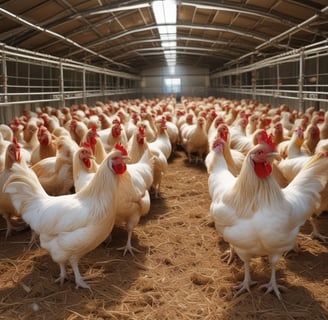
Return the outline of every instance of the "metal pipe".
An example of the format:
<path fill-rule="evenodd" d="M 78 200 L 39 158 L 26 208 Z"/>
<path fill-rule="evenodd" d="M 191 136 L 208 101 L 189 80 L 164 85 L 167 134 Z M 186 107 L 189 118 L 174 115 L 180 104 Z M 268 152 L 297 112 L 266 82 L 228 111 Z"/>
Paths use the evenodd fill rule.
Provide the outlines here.
<path fill-rule="evenodd" d="M 315 20 L 320 16 L 319 14 L 315 14 L 315 15 L 304 21 L 296 26 L 293 26 L 293 27 L 278 35 L 269 39 L 261 44 L 255 48 L 255 51 L 246 54 L 242 56 L 235 60 L 229 62 L 225 64 L 225 67 L 230 66 L 237 63 L 254 54 L 258 53 L 259 50 L 268 45 L 271 45 L 278 40 L 282 40 L 283 38 L 292 34 L 298 30 L 309 24 Z M 327 6 L 319 12 L 322 14 L 325 14 L 328 10 L 328 6 Z"/>
<path fill-rule="evenodd" d="M 302 50 L 300 54 L 299 65 L 299 79 L 298 83 L 299 87 L 298 86 L 299 102 L 299 110 L 300 112 L 304 112 L 305 111 L 305 107 L 303 105 L 303 94 L 304 76 L 304 53 Z"/>

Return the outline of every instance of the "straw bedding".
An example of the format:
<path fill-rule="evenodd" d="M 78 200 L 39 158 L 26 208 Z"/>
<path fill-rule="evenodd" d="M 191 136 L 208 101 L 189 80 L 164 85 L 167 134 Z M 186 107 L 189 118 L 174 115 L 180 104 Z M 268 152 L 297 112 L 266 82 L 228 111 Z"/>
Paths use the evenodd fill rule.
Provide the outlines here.
<path fill-rule="evenodd" d="M 220 258 L 228 246 L 218 235 L 209 216 L 210 201 L 207 186 L 207 173 L 203 166 L 189 165 L 183 152 L 177 151 L 171 160 L 162 185 L 162 199 L 152 201 L 150 213 L 141 220 L 133 235 L 132 244 L 141 251 L 134 258 L 130 255 L 122 256 L 122 252 L 115 250 L 126 242 L 126 232 L 122 229 L 113 229 L 112 242 L 103 244 L 82 259 L 80 265 L 81 274 L 87 276 L 93 290 L 75 288 L 73 273 L 69 270 L 70 279 L 62 286 L 54 282 L 59 273 L 59 268 L 44 250 L 36 246 L 29 249 L 30 231 L 17 232 L 5 240 L 5 223 L 1 219 L 0 246 L 0 319 L 68 319 L 140 319 L 144 320 L 167 319 L 191 320 L 238 319 L 328 319 L 328 245 L 307 237 L 311 230 L 310 226 L 307 222 L 302 229 L 299 238 L 300 252 L 287 254 L 278 264 L 277 277 L 278 283 L 287 286 L 288 290 L 284 294 L 281 302 L 272 294 L 265 295 L 258 289 L 258 285 L 252 288 L 251 294 L 247 293 L 235 298 L 233 288 L 243 277 L 243 264 L 236 258 L 230 266 Z M 251 265 L 253 278 L 260 284 L 266 283 L 270 276 L 270 268 L 265 258 L 258 258 L 253 260 Z M 327 234 L 328 218 L 326 213 L 320 217 L 322 232 Z"/>

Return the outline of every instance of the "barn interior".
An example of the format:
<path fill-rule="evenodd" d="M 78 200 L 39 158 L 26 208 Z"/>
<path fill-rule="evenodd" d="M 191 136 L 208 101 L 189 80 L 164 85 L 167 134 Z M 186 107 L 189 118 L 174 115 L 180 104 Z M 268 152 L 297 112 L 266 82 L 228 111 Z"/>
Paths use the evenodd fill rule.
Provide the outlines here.
<path fill-rule="evenodd" d="M 292 108 L 302 110 L 310 106 L 327 109 L 328 63 L 327 59 L 328 7 L 325 0 L 302 1 L 287 0 L 283 1 L 267 0 L 204 1 L 180 0 L 155 1 L 67 0 L 36 0 L 26 1 L 1 1 L 0 15 L 1 55 L 0 73 L 2 80 L 0 84 L 0 116 L 3 122 L 7 122 L 24 109 L 34 110 L 45 105 L 57 107 L 84 103 L 89 105 L 99 101 L 115 100 L 123 98 L 158 97 L 170 95 L 200 97 L 214 96 L 232 99 L 250 99 L 273 105 L 286 104 Z"/>

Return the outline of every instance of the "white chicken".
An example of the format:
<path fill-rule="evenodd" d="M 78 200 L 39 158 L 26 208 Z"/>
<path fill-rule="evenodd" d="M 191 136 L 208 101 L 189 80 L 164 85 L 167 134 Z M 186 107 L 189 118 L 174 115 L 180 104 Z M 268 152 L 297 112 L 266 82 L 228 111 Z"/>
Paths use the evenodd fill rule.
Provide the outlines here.
<path fill-rule="evenodd" d="M 205 159 L 205 165 L 207 169 L 208 174 L 210 174 L 215 166 L 216 158 L 215 144 L 218 138 L 222 139 L 225 141 L 223 153 L 228 167 L 231 172 L 234 176 L 238 175 L 242 166 L 245 156 L 244 154 L 236 150 L 230 148 L 230 138 L 229 129 L 226 124 L 222 123 L 217 128 L 217 135 L 211 139 L 210 150 Z"/>
<path fill-rule="evenodd" d="M 88 129 L 81 141 L 81 143 L 88 143 L 91 147 L 92 150 L 95 157 L 96 162 L 99 164 L 106 158 L 107 154 L 104 146 L 98 133 L 96 126 L 91 127 L 93 128 Z"/>
<path fill-rule="evenodd" d="M 167 160 L 168 160 L 171 155 L 172 151 L 172 146 L 167 130 L 166 122 L 167 122 L 165 117 L 163 116 L 158 127 L 158 133 L 156 139 L 153 141 L 148 143 L 149 146 L 152 151 L 155 147 L 155 149 L 159 149 L 164 155 Z M 147 133 L 146 136 L 147 138 Z"/>
<path fill-rule="evenodd" d="M 74 272 L 76 287 L 90 288 L 81 275 L 78 267 L 79 259 L 95 248 L 107 238 L 113 227 L 115 220 L 116 205 L 118 198 L 118 176 L 126 172 L 125 156 L 118 150 L 114 150 L 106 157 L 91 182 L 77 193 L 54 197 L 46 194 L 33 170 L 17 164 L 12 167 L 13 173 L 4 186 L 4 191 L 10 194 L 16 209 L 21 215 L 23 219 L 40 237 L 41 247 L 47 250 L 53 259 L 60 266 L 60 275 L 56 282 L 63 283 L 67 275 L 65 266 L 69 261 Z"/>
<path fill-rule="evenodd" d="M 186 151 L 189 163 L 192 163 L 195 156 L 195 163 L 202 163 L 205 157 L 209 150 L 208 145 L 208 136 L 206 130 L 206 121 L 204 117 L 198 116 L 196 124 L 190 125 L 181 131 L 181 144 L 185 151 Z"/>
<path fill-rule="evenodd" d="M 73 156 L 74 152 L 78 149 L 78 145 L 72 140 L 70 136 L 62 136 L 57 138 L 57 148 L 56 155 L 52 157 L 48 157 L 41 160 L 36 163 L 31 167 L 33 171 L 37 174 L 39 180 L 45 191 L 50 195 L 57 196 L 71 193 L 71 191 L 74 185 L 73 176 Z"/>
<path fill-rule="evenodd" d="M 97 171 L 99 166 L 95 160 L 90 144 L 86 143 L 82 143 L 81 147 L 74 153 L 73 158 L 73 176 L 74 186 L 75 192 L 78 192 L 90 182 Z"/>
<path fill-rule="evenodd" d="M 129 158 L 130 158 L 128 163 L 134 163 L 138 162 L 144 153 L 145 149 L 146 137 L 144 128 L 140 123 L 136 128 L 128 142 L 127 151 L 128 149 Z"/>
<path fill-rule="evenodd" d="M 297 127 L 293 132 L 290 140 L 282 141 L 277 147 L 280 154 L 282 158 L 292 158 L 297 157 L 301 155 L 308 155 L 306 151 L 302 151 L 301 147 L 304 141 L 304 132 L 302 128 L 301 127 Z"/>
<path fill-rule="evenodd" d="M 20 145 L 14 137 L 14 141 L 8 144 L 5 149 L 5 165 L 3 169 L 0 173 L 0 214 L 6 221 L 6 238 L 11 234 L 12 230 L 20 230 L 20 227 L 16 228 L 13 222 L 13 218 L 17 218 L 18 214 L 12 203 L 10 196 L 6 193 L 2 191 L 3 186 L 7 180 L 11 175 L 11 169 L 14 163 L 18 163 L 25 160 L 21 156 L 21 149 Z"/>
<path fill-rule="evenodd" d="M 139 222 L 140 218 L 149 212 L 151 202 L 150 197 L 149 190 L 153 183 L 153 170 L 152 155 L 148 147 L 141 158 L 137 163 L 127 164 L 127 171 L 118 178 L 118 188 L 120 196 L 115 217 L 115 225 L 120 226 L 125 226 L 127 230 L 128 234 L 126 245 L 117 250 L 123 250 L 123 255 L 125 255 L 127 251 L 134 255 L 133 251 L 139 251 L 131 245 L 131 239 L 133 230 Z M 128 155 L 123 145 L 117 145 L 114 147 L 122 150 L 122 153 Z"/>
<path fill-rule="evenodd" d="M 128 143 L 128 140 L 125 131 L 124 126 L 118 121 L 113 121 L 112 125 L 107 136 L 100 137 L 101 140 L 105 150 L 107 152 L 111 151 L 117 143 L 121 143 L 126 147 Z"/>
<path fill-rule="evenodd" d="M 50 133 L 48 129 L 44 126 L 40 126 L 38 130 L 38 136 L 39 144 L 32 150 L 31 155 L 31 160 L 30 158 L 31 165 L 33 165 L 39 161 L 43 159 L 48 157 L 52 157 L 56 155 L 57 148 L 56 143 L 56 137 Z"/>
<path fill-rule="evenodd" d="M 279 289 L 284 288 L 276 283 L 276 265 L 283 254 L 293 248 L 300 228 L 319 203 L 321 191 L 328 180 L 328 176 L 321 174 L 328 169 L 327 152 L 315 155 L 312 160 L 294 179 L 286 188 L 282 189 L 273 176 L 271 162 L 277 154 L 268 140 L 268 144 L 260 144 L 252 148 L 247 155 L 238 178 L 233 177 L 228 168 L 221 153 L 220 158 L 220 163 L 216 169 L 216 179 L 215 192 L 213 192 L 210 213 L 214 220 L 217 231 L 222 235 L 224 240 L 229 243 L 244 263 L 244 281 L 236 287 L 238 295 L 245 290 L 250 291 L 250 287 L 256 283 L 251 280 L 250 267 L 250 261 L 253 256 L 268 256 L 272 271 L 269 283 L 262 286 L 268 292 L 274 292 L 280 300 L 281 294 Z"/>

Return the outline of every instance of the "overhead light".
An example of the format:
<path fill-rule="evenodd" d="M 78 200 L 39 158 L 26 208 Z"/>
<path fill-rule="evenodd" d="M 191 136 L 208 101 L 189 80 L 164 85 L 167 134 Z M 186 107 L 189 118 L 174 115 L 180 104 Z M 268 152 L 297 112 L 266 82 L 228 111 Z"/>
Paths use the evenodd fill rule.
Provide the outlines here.
<path fill-rule="evenodd" d="M 134 5 L 120 6 L 115 7 L 106 9 L 98 9 L 100 10 L 90 12 L 89 15 L 92 15 L 109 13 L 121 11 L 135 10 L 138 9 L 150 7 L 150 4 L 146 2 L 147 3 L 142 3 Z"/>
<path fill-rule="evenodd" d="M 152 2 L 152 7 L 161 40 L 162 47 L 166 48 L 165 49 L 165 55 L 168 66 L 175 66 L 176 60 L 176 50 L 166 50 L 172 48 L 176 48 L 177 43 L 176 40 L 176 35 L 177 29 L 176 25 L 177 21 L 177 6 L 175 0 L 156 0 Z"/>
<path fill-rule="evenodd" d="M 152 6 L 154 14 L 156 21 L 157 24 L 175 24 L 177 20 L 177 14 L 176 1 L 174 0 L 156 0 L 152 2 Z"/>

